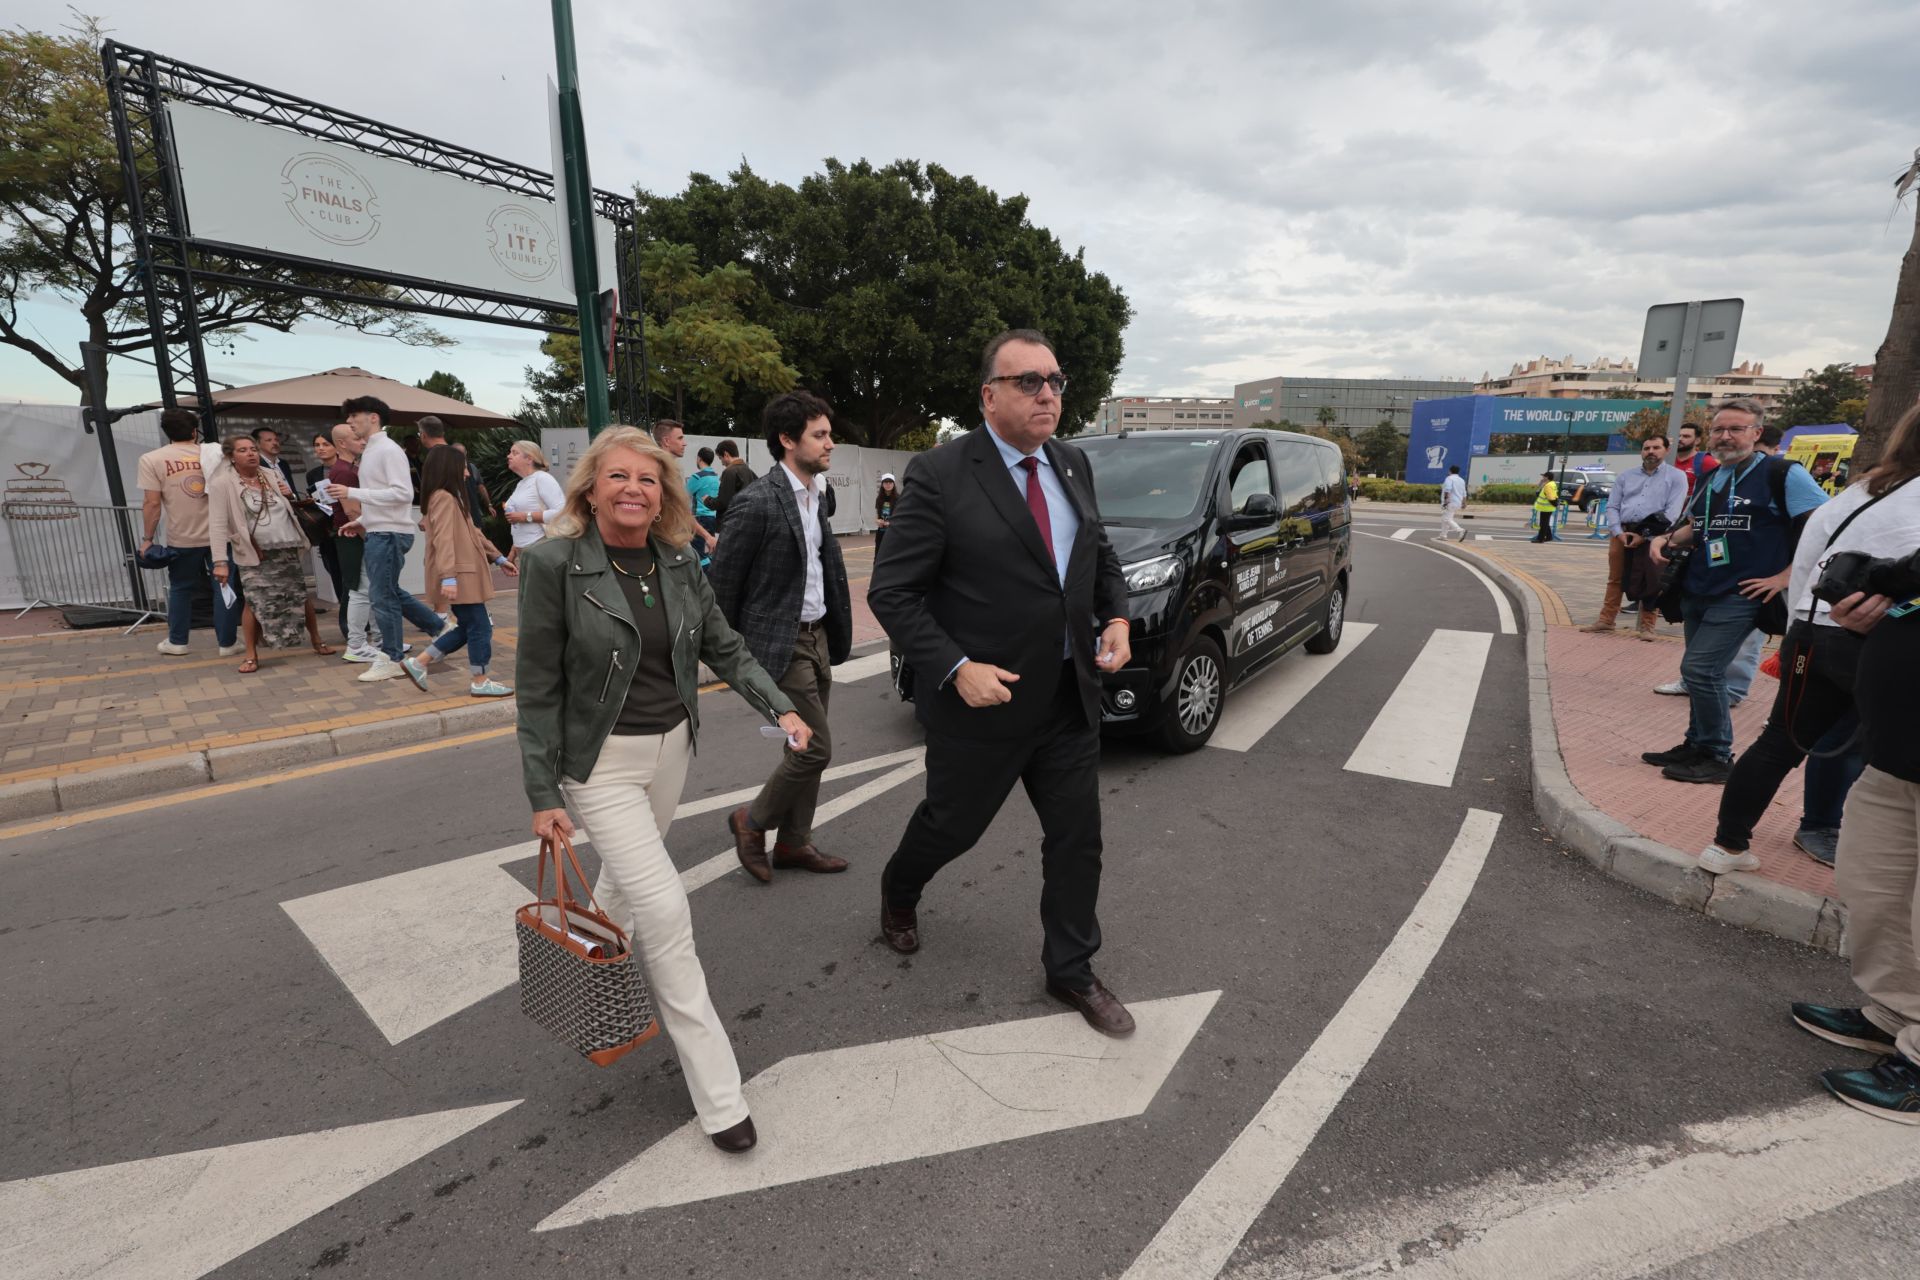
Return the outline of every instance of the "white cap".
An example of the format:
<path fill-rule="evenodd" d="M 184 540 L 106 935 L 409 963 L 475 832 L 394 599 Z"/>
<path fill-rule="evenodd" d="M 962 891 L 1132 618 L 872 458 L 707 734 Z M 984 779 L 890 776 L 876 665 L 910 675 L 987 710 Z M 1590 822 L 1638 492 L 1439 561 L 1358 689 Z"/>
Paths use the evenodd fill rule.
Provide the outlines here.
<path fill-rule="evenodd" d="M 891 473 L 883 473 L 880 478 L 881 482 L 892 480 L 897 483 L 896 477 Z"/>

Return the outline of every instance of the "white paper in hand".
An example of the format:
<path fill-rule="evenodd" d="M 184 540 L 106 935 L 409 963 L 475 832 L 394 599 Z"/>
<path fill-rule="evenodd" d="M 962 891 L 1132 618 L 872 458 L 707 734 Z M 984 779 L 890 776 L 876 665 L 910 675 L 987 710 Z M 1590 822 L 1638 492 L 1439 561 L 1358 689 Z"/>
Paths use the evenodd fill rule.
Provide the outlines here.
<path fill-rule="evenodd" d="M 238 598 L 230 584 L 221 581 L 218 586 L 223 604 L 230 609 L 236 605 Z"/>
<path fill-rule="evenodd" d="M 762 725 L 759 731 L 761 736 L 771 739 L 785 739 L 787 745 L 794 750 L 799 750 L 799 745 L 795 737 L 786 733 L 783 729 L 776 725 Z"/>

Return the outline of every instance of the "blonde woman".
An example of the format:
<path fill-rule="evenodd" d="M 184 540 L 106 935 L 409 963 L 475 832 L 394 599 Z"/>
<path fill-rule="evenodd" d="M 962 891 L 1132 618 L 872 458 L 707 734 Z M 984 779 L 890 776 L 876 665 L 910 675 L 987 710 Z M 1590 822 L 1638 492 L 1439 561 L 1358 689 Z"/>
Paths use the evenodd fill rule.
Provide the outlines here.
<path fill-rule="evenodd" d="M 302 621 L 314 652 L 324 656 L 336 652 L 321 640 L 313 601 L 306 588 L 305 557 L 310 545 L 294 514 L 292 491 L 276 469 L 266 466 L 254 440 L 240 435 L 222 442 L 222 460 L 207 482 L 210 542 L 215 551 L 216 591 L 228 584 L 227 546 L 238 568 L 245 599 L 241 626 L 246 655 L 238 671 L 251 674 L 259 669 L 258 646 L 263 642 L 272 649 L 299 646 Z"/>
<path fill-rule="evenodd" d="M 520 553 L 546 535 L 548 523 L 559 518 L 565 501 L 560 485 L 550 472 L 544 454 L 537 444 L 528 440 L 514 442 L 508 451 L 507 467 L 519 480 L 503 507 L 513 544 L 509 559 L 517 560 Z"/>
<path fill-rule="evenodd" d="M 522 550 L 519 625 L 518 734 L 535 835 L 572 835 L 571 805 L 603 862 L 595 895 L 608 915 L 629 927 L 635 951 L 646 967 L 664 1028 L 672 1040 L 701 1126 L 723 1152 L 745 1152 L 757 1142 L 731 1046 L 710 997 L 694 944 L 688 898 L 663 843 L 687 773 L 698 729 L 697 682 L 701 661 L 804 750 L 811 733 L 794 708 L 728 625 L 689 545 L 695 528 L 687 492 L 673 459 L 637 428 L 617 425 L 600 433 L 572 470 L 559 514 L 546 525 L 546 538 Z"/>

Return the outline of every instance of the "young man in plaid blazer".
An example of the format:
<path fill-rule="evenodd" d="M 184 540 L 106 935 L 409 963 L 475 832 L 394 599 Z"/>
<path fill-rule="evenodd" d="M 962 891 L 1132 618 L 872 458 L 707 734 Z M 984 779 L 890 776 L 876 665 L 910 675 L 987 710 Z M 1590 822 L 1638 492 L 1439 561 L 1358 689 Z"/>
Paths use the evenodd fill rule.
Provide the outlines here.
<path fill-rule="evenodd" d="M 762 417 L 768 445 L 778 464 L 762 478 L 740 489 L 732 501 L 708 573 L 722 612 L 765 670 L 773 674 L 813 733 L 805 750 L 788 749 L 754 801 L 730 814 L 728 821 L 741 865 L 759 881 L 769 882 L 774 868 L 826 873 L 844 871 L 846 860 L 821 853 L 813 844 L 812 827 L 821 775 L 832 757 L 828 713 L 832 666 L 846 660 L 852 643 L 850 594 L 843 559 L 831 527 L 826 478 L 833 446 L 829 406 L 817 396 L 796 390 L 770 401 Z M 766 833 L 778 832 L 769 857 Z"/>

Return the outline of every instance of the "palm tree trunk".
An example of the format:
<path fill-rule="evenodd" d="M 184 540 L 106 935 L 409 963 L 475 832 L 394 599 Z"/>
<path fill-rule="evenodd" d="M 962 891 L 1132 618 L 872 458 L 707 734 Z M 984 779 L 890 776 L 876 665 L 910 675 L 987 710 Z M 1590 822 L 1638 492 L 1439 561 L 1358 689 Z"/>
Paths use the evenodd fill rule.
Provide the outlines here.
<path fill-rule="evenodd" d="M 1887 335 L 1877 352 L 1865 423 L 1856 446 L 1852 466 L 1855 475 L 1876 460 L 1895 422 L 1920 399 L 1920 189 L 1916 189 L 1915 232 L 1900 269 Z"/>

